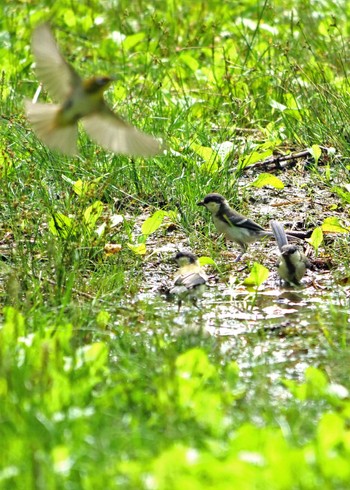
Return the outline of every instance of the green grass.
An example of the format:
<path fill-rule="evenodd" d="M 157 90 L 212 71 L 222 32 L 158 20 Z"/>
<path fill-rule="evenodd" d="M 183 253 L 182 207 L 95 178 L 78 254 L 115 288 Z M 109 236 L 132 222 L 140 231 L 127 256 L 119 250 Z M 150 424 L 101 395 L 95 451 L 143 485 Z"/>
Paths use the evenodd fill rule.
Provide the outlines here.
<path fill-rule="evenodd" d="M 253 247 L 247 256 L 248 271 L 227 260 L 224 242 L 217 237 L 209 216 L 195 204 L 208 192 L 222 192 L 238 210 L 250 214 L 265 226 L 274 215 L 312 227 L 320 226 L 325 217 L 340 217 L 348 226 L 349 180 L 349 91 L 347 74 L 349 7 L 330 0 L 318 4 L 307 2 L 274 2 L 153 2 L 41 2 L 4 2 L 1 24 L 0 207 L 0 489 L 185 489 L 349 489 L 349 362 L 348 303 L 349 251 L 348 234 L 327 234 L 318 251 L 318 259 L 331 262 L 331 271 L 318 289 L 267 294 L 274 283 L 268 282 L 252 293 L 241 285 L 256 258 L 272 269 L 269 245 Z M 23 97 L 32 97 L 38 84 L 33 71 L 30 38 L 34 26 L 50 18 L 63 53 L 82 75 L 111 73 L 118 79 L 105 96 L 118 113 L 142 130 L 164 138 L 169 148 L 166 155 L 147 160 L 108 154 L 81 134 L 81 156 L 71 159 L 49 151 L 34 136 L 23 113 Z M 157 291 L 171 280 L 174 268 L 170 258 L 178 246 L 214 259 L 212 285 L 198 309 L 187 304 L 178 312 L 177 304 L 167 303 Z M 283 190 L 251 186 L 260 170 L 243 171 L 244 163 L 268 153 L 305 149 L 315 145 L 335 148 L 334 155 L 322 154 L 320 161 L 273 172 L 286 184 Z M 211 150 L 227 140 L 233 144 L 231 153 L 220 161 Z M 301 194 L 305 202 L 264 209 L 270 200 L 292 201 Z M 106 255 L 105 244 L 121 244 L 120 253 Z M 147 253 L 138 255 L 132 248 L 144 244 Z M 111 224 L 115 214 L 124 218 L 117 226 Z M 156 211 L 164 212 L 158 224 L 153 221 Z M 152 232 L 144 234 L 146 218 Z"/>

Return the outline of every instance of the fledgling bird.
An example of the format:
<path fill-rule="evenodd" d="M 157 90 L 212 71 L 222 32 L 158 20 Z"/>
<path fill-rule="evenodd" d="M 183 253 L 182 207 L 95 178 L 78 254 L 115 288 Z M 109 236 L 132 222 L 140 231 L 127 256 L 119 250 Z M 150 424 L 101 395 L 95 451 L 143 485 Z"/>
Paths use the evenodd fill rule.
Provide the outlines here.
<path fill-rule="evenodd" d="M 307 269 L 312 266 L 306 256 L 301 252 L 297 246 L 288 244 L 288 240 L 282 224 L 277 221 L 273 220 L 270 223 L 271 228 L 278 245 L 281 254 L 278 259 L 277 266 L 278 274 L 282 280 L 292 285 L 298 285 L 305 274 Z"/>
<path fill-rule="evenodd" d="M 161 152 L 161 145 L 155 138 L 140 131 L 126 122 L 111 110 L 105 102 L 103 96 L 104 92 L 112 82 L 114 78 L 107 76 L 96 76 L 83 80 L 69 63 L 64 59 L 59 50 L 48 23 L 43 23 L 35 28 L 32 38 L 32 48 L 35 60 L 35 70 L 38 77 L 57 104 L 32 103 L 29 99 L 25 101 L 26 114 L 35 132 L 40 140 L 51 149 L 56 150 L 68 155 L 78 155 L 77 143 L 78 135 L 78 121 L 80 121 L 88 134 L 93 140 L 107 150 L 117 153 L 134 156 L 152 156 Z"/>
<path fill-rule="evenodd" d="M 198 298 L 202 295 L 205 290 L 207 281 L 208 279 L 205 273 L 202 269 L 196 256 L 189 252 L 178 252 L 174 258 L 179 268 L 175 276 L 173 286 L 169 291 L 169 296 L 176 296 L 178 299 L 179 310 L 180 309 L 182 302 L 187 299 L 191 300 L 195 306 Z"/>
<path fill-rule="evenodd" d="M 249 244 L 273 235 L 271 231 L 265 229 L 252 220 L 240 214 L 231 208 L 226 200 L 222 195 L 215 193 L 210 193 L 203 200 L 197 203 L 197 205 L 206 207 L 211 212 L 214 224 L 218 232 L 224 234 L 226 238 L 238 244 L 242 251 L 235 260 L 236 262 L 240 260 L 242 256 L 246 251 Z M 299 238 L 306 238 L 309 233 L 294 231 L 288 231 L 288 236 Z"/>

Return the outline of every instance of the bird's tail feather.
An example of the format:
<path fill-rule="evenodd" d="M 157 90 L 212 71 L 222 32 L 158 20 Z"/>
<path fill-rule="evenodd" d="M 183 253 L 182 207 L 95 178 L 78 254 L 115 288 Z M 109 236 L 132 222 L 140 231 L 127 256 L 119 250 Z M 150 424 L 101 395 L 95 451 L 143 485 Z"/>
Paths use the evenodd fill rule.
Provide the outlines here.
<path fill-rule="evenodd" d="M 281 223 L 275 220 L 271 220 L 270 222 L 270 226 L 272 230 L 274 236 L 277 242 L 279 250 L 282 251 L 282 247 L 286 245 L 288 245 L 288 241 L 287 236 Z"/>
<path fill-rule="evenodd" d="M 25 108 L 28 119 L 32 126 L 34 131 L 40 140 L 51 149 L 56 150 L 69 155 L 76 155 L 78 152 L 77 147 L 78 129 L 77 124 L 68 125 L 63 127 L 57 124 L 57 116 L 60 106 L 55 104 L 47 104 L 37 103 L 33 104 L 30 100 L 25 100 Z"/>

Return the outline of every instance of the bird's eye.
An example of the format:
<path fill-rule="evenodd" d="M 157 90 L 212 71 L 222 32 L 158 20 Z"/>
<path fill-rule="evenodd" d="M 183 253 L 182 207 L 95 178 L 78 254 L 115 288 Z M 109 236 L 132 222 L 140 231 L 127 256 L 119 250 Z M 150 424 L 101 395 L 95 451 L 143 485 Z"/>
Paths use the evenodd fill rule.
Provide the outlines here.
<path fill-rule="evenodd" d="M 96 84 L 102 87 L 103 86 L 104 86 L 110 82 L 111 81 L 109 77 L 97 77 L 96 80 Z"/>

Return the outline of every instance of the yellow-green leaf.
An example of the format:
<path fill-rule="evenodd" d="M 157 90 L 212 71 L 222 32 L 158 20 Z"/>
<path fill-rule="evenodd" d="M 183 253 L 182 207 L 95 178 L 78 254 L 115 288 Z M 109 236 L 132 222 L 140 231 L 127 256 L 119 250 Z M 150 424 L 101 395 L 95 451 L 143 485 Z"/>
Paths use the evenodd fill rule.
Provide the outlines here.
<path fill-rule="evenodd" d="M 164 211 L 160 210 L 159 210 L 155 212 L 155 213 L 145 220 L 141 227 L 141 230 L 142 234 L 147 236 L 155 232 L 162 224 L 164 219 L 165 213 Z"/>
<path fill-rule="evenodd" d="M 308 150 L 313 157 L 317 165 L 318 161 L 322 154 L 322 150 L 321 150 L 320 146 L 315 144 L 316 145 L 312 145 L 312 147 L 308 148 Z"/>
<path fill-rule="evenodd" d="M 342 233 L 349 233 L 350 229 L 345 227 L 340 223 L 339 218 L 335 217 L 327 217 L 323 222 L 321 226 L 321 228 L 323 232 Z"/>
<path fill-rule="evenodd" d="M 281 189 L 285 188 L 283 183 L 279 178 L 272 174 L 266 173 L 261 173 L 255 180 L 252 184 L 252 186 L 260 188 L 266 186 L 271 186 L 277 189 Z"/>
<path fill-rule="evenodd" d="M 129 249 L 133 251 L 135 254 L 140 255 L 144 255 L 146 252 L 146 245 L 145 243 L 135 244 L 128 243 L 127 245 Z"/>
<path fill-rule="evenodd" d="M 181 61 L 186 65 L 193 71 L 195 71 L 199 68 L 199 64 L 197 60 L 188 53 L 186 52 L 182 52 L 180 56 L 178 57 L 178 61 Z"/>
<path fill-rule="evenodd" d="M 217 266 L 214 260 L 210 257 L 204 256 L 200 256 L 198 260 L 199 260 L 199 264 L 202 266 L 207 265 L 211 265 L 217 268 Z"/>
<path fill-rule="evenodd" d="M 59 236 L 63 238 L 67 238 L 67 237 L 72 235 L 73 229 L 74 224 L 71 218 L 61 213 L 54 213 L 51 220 L 49 222 L 49 228 L 51 232 L 54 236 Z"/>
<path fill-rule="evenodd" d="M 133 34 L 126 37 L 123 42 L 123 47 L 126 51 L 131 49 L 142 41 L 145 37 L 145 33 L 143 32 L 138 32 L 140 33 Z"/>
<path fill-rule="evenodd" d="M 111 315 L 108 311 L 104 310 L 102 310 L 97 314 L 96 321 L 97 325 L 102 329 L 105 329 L 110 321 L 111 317 Z"/>
<path fill-rule="evenodd" d="M 344 191 L 345 190 L 341 187 L 337 186 L 333 186 L 331 190 L 331 191 L 336 193 L 339 197 L 343 199 L 345 202 L 350 203 L 350 192 Z"/>
<path fill-rule="evenodd" d="M 85 223 L 89 228 L 93 228 L 95 226 L 96 222 L 100 217 L 103 211 L 103 203 L 100 201 L 96 201 L 84 211 L 84 219 Z"/>
<path fill-rule="evenodd" d="M 218 153 L 211 148 L 202 146 L 192 142 L 191 147 L 205 162 L 200 167 L 202 171 L 206 171 L 212 173 L 216 172 L 220 166 L 218 166 L 219 158 Z"/>
<path fill-rule="evenodd" d="M 323 235 L 322 228 L 320 227 L 318 227 L 314 229 L 312 234 L 310 238 L 306 240 L 313 246 L 313 248 L 317 251 L 320 245 L 322 244 L 323 240 Z"/>
<path fill-rule="evenodd" d="M 255 151 L 251 153 L 242 159 L 240 159 L 240 164 L 239 162 L 238 168 L 243 169 L 248 165 L 251 165 L 257 162 L 262 161 L 267 158 L 271 156 L 273 152 L 272 151 L 271 149 L 268 150 L 260 152 L 259 151 Z"/>
<path fill-rule="evenodd" d="M 262 283 L 266 281 L 269 275 L 269 271 L 266 267 L 261 264 L 254 262 L 249 276 L 244 280 L 243 284 L 247 286 L 252 286 L 259 287 Z"/>

